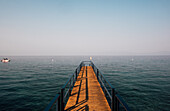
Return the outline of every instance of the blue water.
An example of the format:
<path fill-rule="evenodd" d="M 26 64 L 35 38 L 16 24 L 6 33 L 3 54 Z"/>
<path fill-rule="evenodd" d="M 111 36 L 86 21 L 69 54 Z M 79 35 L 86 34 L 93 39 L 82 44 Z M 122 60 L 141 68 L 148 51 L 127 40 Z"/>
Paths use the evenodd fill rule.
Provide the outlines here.
<path fill-rule="evenodd" d="M 69 57 L 65 56 L 61 57 L 60 56 L 52 57 L 17 57 L 9 57 L 12 61 L 9 63 L 0 63 L 0 110 L 5 111 L 9 110 L 16 111 L 39 110 L 39 111 L 43 110 L 46 106 L 60 89 L 64 84 L 70 75 L 71 75 L 82 60 L 88 60 L 90 57 L 81 57 L 77 56 Z M 104 75 L 111 83 L 117 90 L 120 95 L 122 96 L 129 106 L 131 110 L 136 111 L 170 111 L 170 56 L 112 56 L 94 56 L 93 60 L 97 67 L 102 71 Z"/>

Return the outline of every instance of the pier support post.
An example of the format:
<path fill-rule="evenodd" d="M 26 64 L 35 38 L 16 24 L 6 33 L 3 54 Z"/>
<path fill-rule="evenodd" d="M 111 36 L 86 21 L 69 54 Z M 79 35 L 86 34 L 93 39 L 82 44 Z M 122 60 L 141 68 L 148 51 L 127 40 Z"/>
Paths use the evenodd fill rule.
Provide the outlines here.
<path fill-rule="evenodd" d="M 115 111 L 115 90 L 116 89 L 112 88 L 112 94 L 111 107 L 111 111 Z"/>
<path fill-rule="evenodd" d="M 62 88 L 61 91 L 61 111 L 64 111 L 64 88 Z"/>

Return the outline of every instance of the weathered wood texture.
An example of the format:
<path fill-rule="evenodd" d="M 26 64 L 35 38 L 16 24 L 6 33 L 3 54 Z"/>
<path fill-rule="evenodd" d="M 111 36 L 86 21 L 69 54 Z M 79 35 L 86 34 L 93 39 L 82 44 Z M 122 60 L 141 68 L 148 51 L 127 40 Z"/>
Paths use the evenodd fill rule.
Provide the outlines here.
<path fill-rule="evenodd" d="M 81 110 L 90 111 L 111 111 L 111 110 L 104 94 L 99 83 L 95 74 L 91 66 L 83 66 L 79 74 L 76 82 L 71 93 L 71 96 L 70 96 L 66 105 L 65 108 L 66 111 L 80 111 L 78 110 L 83 111 Z"/>

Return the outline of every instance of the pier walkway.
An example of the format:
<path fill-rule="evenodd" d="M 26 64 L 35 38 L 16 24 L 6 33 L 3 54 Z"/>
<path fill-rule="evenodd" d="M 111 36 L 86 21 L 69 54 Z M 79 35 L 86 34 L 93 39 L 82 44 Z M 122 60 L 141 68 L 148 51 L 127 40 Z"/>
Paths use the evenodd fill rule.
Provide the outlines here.
<path fill-rule="evenodd" d="M 45 109 L 44 111 L 54 110 L 59 111 L 121 111 L 130 111 L 129 107 L 119 94 L 117 93 L 115 89 L 94 64 L 92 61 L 84 61 L 80 63 L 80 64 L 76 69 L 74 73 L 70 76 L 68 80 L 65 84 L 61 89 L 59 93 L 54 97 Z"/>
<path fill-rule="evenodd" d="M 101 87 L 93 70 L 91 66 L 83 66 L 77 78 L 77 80 L 73 88 L 70 96 L 66 105 L 65 110 L 68 111 L 72 110 L 76 111 L 79 110 L 100 111 L 111 111 L 110 107 L 104 94 Z"/>

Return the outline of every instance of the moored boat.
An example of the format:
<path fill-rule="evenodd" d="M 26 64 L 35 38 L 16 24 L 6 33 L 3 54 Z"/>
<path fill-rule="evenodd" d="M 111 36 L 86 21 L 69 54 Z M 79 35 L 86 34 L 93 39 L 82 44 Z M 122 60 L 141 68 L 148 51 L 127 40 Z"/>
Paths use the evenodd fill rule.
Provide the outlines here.
<path fill-rule="evenodd" d="M 1 61 L 1 62 L 6 63 L 10 62 L 11 61 L 7 58 L 3 58 Z"/>

